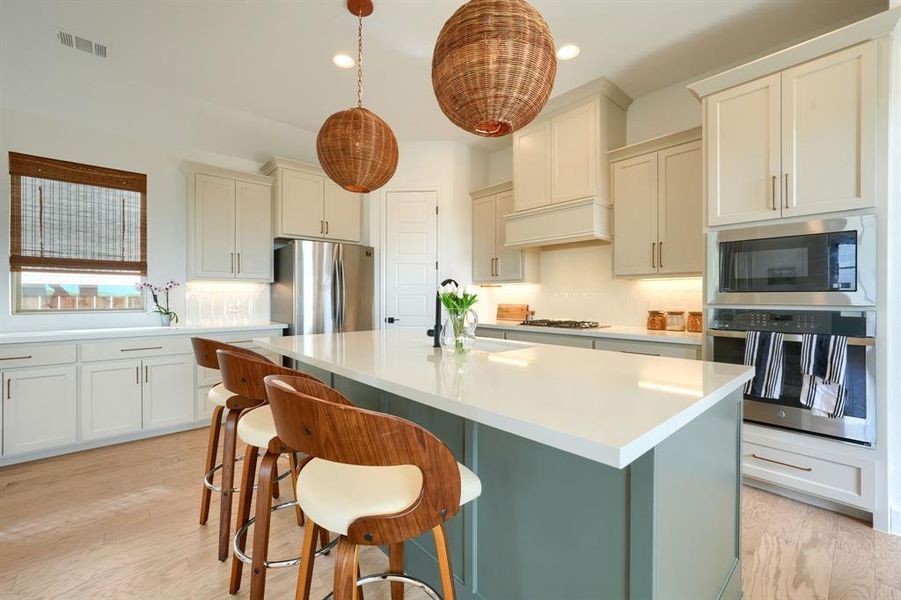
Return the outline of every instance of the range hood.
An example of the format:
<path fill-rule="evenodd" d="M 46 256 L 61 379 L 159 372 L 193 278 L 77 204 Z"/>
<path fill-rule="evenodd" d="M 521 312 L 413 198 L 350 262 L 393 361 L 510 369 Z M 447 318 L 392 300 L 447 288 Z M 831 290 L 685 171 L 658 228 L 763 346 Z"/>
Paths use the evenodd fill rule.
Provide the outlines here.
<path fill-rule="evenodd" d="M 611 218 L 612 206 L 594 197 L 512 213 L 505 216 L 506 239 L 505 246 L 512 247 L 535 247 L 586 241 L 600 241 L 608 243 L 612 241 L 612 222 Z"/>

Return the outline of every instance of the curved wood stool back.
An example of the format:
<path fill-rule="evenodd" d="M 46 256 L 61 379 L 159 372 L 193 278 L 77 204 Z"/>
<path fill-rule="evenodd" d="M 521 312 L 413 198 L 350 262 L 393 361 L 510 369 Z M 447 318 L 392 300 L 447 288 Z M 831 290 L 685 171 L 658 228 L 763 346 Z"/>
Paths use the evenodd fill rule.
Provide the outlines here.
<path fill-rule="evenodd" d="M 282 375 L 266 377 L 267 395 L 279 436 L 285 443 L 310 456 L 334 462 L 363 466 L 391 466 L 414 465 L 422 472 L 422 490 L 414 505 L 394 514 L 361 517 L 351 524 L 337 545 L 335 571 L 335 600 L 350 600 L 357 597 L 356 577 L 360 545 L 390 545 L 393 557 L 395 547 L 430 530 L 435 532 L 446 600 L 455 598 L 443 524 L 459 512 L 461 489 L 460 474 L 456 459 L 446 445 L 429 431 L 414 423 L 398 417 L 355 407 L 348 402 L 337 402 L 323 390 L 314 390 L 302 380 Z M 297 591 L 308 591 L 313 567 L 307 559 L 308 531 L 305 540 Z M 317 391 L 311 395 L 298 390 Z M 392 596 L 397 585 L 392 584 Z"/>
<path fill-rule="evenodd" d="M 191 340 L 196 363 L 202 367 L 215 370 L 219 368 L 216 351 L 222 349 L 254 357 L 260 360 L 269 360 L 262 355 L 250 350 L 219 341 L 192 336 Z M 233 419 L 236 423 L 242 409 L 247 408 L 239 398 L 224 407 L 219 405 L 214 406 L 210 426 L 206 458 L 204 466 L 204 479 L 206 479 L 214 469 L 219 468 L 217 461 L 218 448 L 223 411 L 228 407 L 230 416 L 235 410 Z M 208 521 L 212 490 L 202 484 L 201 504 L 199 521 L 202 526 Z M 223 456 L 230 456 L 234 459 L 234 440 L 227 437 L 223 442 Z M 224 475 L 227 460 L 224 459 L 221 467 Z M 226 423 L 226 432 L 229 429 Z"/>
<path fill-rule="evenodd" d="M 257 485 L 257 499 L 254 525 L 250 598 L 258 600 L 264 598 L 266 570 L 273 490 L 277 488 L 277 462 L 282 453 L 289 455 L 292 483 L 295 490 L 299 466 L 296 459 L 296 450 L 277 437 L 263 450 L 265 454 L 260 464 Z M 286 376 L 299 381 L 307 381 L 324 386 L 319 380 L 310 375 L 249 356 L 221 348 L 217 351 L 219 367 L 226 388 L 242 397 L 260 404 L 266 401 L 265 377 L 272 375 Z M 257 456 L 261 449 L 248 444 L 244 460 L 236 524 L 236 532 L 249 521 Z M 234 595 L 240 588 L 244 562 L 233 554 L 229 591 Z M 236 545 L 242 553 L 246 545 L 245 535 L 239 535 L 235 540 Z M 304 524 L 303 514 L 298 504 L 295 509 L 298 526 Z M 328 543 L 327 532 L 323 532 L 324 538 L 323 545 Z"/>

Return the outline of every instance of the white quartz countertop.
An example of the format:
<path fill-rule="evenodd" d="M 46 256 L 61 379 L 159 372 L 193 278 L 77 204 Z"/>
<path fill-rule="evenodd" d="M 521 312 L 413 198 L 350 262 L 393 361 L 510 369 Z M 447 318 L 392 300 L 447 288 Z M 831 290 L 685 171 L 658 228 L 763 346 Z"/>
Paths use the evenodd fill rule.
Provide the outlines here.
<path fill-rule="evenodd" d="M 486 322 L 480 321 L 478 326 L 488 329 L 497 329 L 515 331 L 523 331 L 592 337 L 645 341 L 701 346 L 703 342 L 703 334 L 699 333 L 663 331 L 654 331 L 639 327 L 611 326 L 593 329 L 577 329 L 550 327 L 542 327 L 523 325 L 513 322 Z"/>
<path fill-rule="evenodd" d="M 395 329 L 387 330 L 254 339 L 258 346 L 362 383 L 480 423 L 617 468 L 623 468 L 744 384 L 754 373 L 745 366 L 479 338 L 474 350 L 462 356 L 433 349 L 429 338 L 419 329 Z"/>
<path fill-rule="evenodd" d="M 252 332 L 273 330 L 278 331 L 286 329 L 288 325 L 281 323 L 269 322 L 265 323 L 242 325 L 179 326 L 161 327 L 163 326 L 66 330 L 38 331 L 26 331 L 0 334 L 0 344 L 29 343 L 125 338 L 146 337 L 169 335 L 186 335 L 237 332 L 243 331 Z"/>

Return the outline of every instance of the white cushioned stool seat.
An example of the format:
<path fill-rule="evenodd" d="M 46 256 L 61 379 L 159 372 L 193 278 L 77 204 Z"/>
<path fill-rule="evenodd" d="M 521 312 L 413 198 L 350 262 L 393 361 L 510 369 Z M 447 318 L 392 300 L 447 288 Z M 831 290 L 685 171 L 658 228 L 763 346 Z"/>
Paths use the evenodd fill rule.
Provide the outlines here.
<path fill-rule="evenodd" d="M 225 407 L 228 399 L 236 395 L 232 392 L 226 389 L 223 383 L 219 383 L 210 389 L 207 394 L 207 398 L 213 405 L 218 406 Z"/>
<path fill-rule="evenodd" d="M 247 444 L 265 449 L 272 440 L 277 437 L 277 433 L 270 406 L 266 403 L 265 405 L 255 408 L 242 415 L 237 424 L 237 432 L 238 438 Z"/>
<path fill-rule="evenodd" d="M 422 486 L 422 476 L 420 470 L 413 465 L 391 466 L 361 466 L 332 462 L 315 457 L 301 470 L 297 482 L 296 497 L 302 509 L 315 523 L 327 530 L 345 536 L 351 524 L 360 517 L 396 513 L 411 506 L 419 496 Z M 478 497 L 481 492 L 481 481 L 471 470 L 458 463 L 461 482 L 461 506 Z"/>

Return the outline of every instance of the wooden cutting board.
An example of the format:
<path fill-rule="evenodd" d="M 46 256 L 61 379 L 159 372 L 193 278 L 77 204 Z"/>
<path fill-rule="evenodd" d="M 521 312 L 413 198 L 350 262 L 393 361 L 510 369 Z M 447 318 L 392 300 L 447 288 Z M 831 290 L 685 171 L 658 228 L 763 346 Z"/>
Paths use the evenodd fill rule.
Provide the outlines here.
<path fill-rule="evenodd" d="M 496 316 L 497 321 L 510 321 L 521 322 L 527 319 L 529 312 L 529 305 L 525 304 L 498 304 Z"/>

